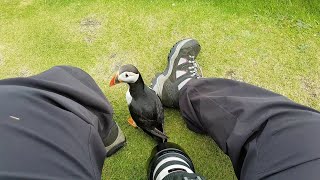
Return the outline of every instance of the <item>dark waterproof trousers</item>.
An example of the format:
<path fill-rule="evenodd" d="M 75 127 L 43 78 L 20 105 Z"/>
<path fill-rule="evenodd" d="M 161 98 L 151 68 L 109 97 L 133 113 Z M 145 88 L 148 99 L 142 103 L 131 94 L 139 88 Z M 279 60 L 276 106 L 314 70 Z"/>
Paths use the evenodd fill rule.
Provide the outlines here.
<path fill-rule="evenodd" d="M 269 180 L 320 180 L 320 141 L 318 142 L 320 138 L 320 113 L 314 109 L 295 103 L 283 96 L 255 86 L 244 83 L 231 80 L 214 78 L 204 78 L 189 81 L 185 87 L 181 90 L 179 106 L 182 114 L 189 128 L 196 132 L 206 134 L 212 138 L 217 144 L 231 159 L 237 177 L 241 180 L 256 180 L 260 179 Z"/>
<path fill-rule="evenodd" d="M 112 119 L 113 110 L 110 104 L 92 78 L 85 72 L 77 68 L 71 67 L 62 66 L 53 68 L 38 75 L 26 78 L 17 78 L 2 80 L 0 82 L 0 180 L 68 180 L 82 180 L 101 179 L 101 173 L 106 153 L 102 139 L 108 138 L 110 130 L 115 123 Z"/>
<path fill-rule="evenodd" d="M 15 78 L 0 81 L 0 179 L 53 179 L 100 179 L 102 167 L 106 152 L 102 140 L 108 138 L 111 127 L 115 125 L 112 119 L 112 108 L 99 88 L 88 74 L 77 68 L 61 66 L 53 68 L 38 75 L 27 78 Z M 318 160 L 320 156 L 320 144 L 316 140 L 320 134 L 320 116 L 317 111 L 295 103 L 282 96 L 254 86 L 234 81 L 223 79 L 198 79 L 190 81 L 180 92 L 180 110 L 189 128 L 193 131 L 209 135 L 230 158 L 239 179 L 281 179 L 285 180 L 300 179 L 320 179 L 320 164 Z"/>

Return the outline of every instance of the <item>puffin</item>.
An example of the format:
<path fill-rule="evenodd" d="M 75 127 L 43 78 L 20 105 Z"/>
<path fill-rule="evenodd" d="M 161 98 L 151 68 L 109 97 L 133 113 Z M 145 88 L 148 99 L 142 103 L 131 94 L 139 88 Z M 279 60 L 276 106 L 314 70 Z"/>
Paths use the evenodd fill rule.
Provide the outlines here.
<path fill-rule="evenodd" d="M 120 67 L 119 71 L 117 71 L 110 81 L 110 87 L 120 83 L 126 83 L 130 86 L 126 94 L 126 99 L 131 117 L 128 121 L 132 126 L 141 128 L 143 131 L 149 135 L 159 143 L 166 142 L 168 137 L 164 132 L 164 112 L 162 104 L 159 98 L 155 92 L 150 88 L 144 84 L 143 78 L 138 70 L 135 66 L 130 64 L 127 64 Z"/>

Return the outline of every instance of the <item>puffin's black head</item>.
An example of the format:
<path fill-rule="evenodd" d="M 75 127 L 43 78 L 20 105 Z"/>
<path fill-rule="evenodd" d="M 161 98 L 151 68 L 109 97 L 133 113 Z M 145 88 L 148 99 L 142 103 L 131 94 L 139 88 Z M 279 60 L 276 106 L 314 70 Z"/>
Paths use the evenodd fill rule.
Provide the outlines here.
<path fill-rule="evenodd" d="M 122 82 L 129 83 L 136 83 L 140 76 L 140 74 L 137 68 L 134 66 L 130 64 L 128 64 L 120 67 L 119 71 L 115 74 L 110 82 L 110 87 L 117 84 Z"/>

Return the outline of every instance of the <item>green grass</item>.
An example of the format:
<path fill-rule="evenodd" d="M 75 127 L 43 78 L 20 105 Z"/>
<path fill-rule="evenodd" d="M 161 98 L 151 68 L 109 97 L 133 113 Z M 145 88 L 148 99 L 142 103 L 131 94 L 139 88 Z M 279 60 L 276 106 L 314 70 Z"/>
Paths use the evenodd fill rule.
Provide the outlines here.
<path fill-rule="evenodd" d="M 55 65 L 66 64 L 80 67 L 92 75 L 114 107 L 115 112 L 114 120 L 118 122 L 127 137 L 127 146 L 116 155 L 106 160 L 102 175 L 104 179 L 146 179 L 146 161 L 155 143 L 142 132 L 131 127 L 126 122 L 129 115 L 125 100 L 126 85 L 119 85 L 112 89 L 108 87 L 108 82 L 115 71 L 122 64 L 131 63 L 137 66 L 142 73 L 146 83 L 150 83 L 154 73 L 163 70 L 166 65 L 166 57 L 169 50 L 176 41 L 188 37 L 196 38 L 203 47 L 198 59 L 206 77 L 224 77 L 248 82 L 277 92 L 305 105 L 320 109 L 320 1 L 292 0 L 251 1 L 239 2 L 232 0 L 210 1 L 173 1 L 147 0 L 135 1 L 131 0 L 93 1 L 59 0 L 61 1 L 1 0 L 0 5 L 0 78 L 34 75 Z M 228 180 L 235 179 L 230 161 L 218 148 L 211 139 L 191 132 L 187 129 L 177 110 L 165 109 L 166 130 L 172 141 L 184 147 L 194 161 L 197 171 L 210 179 Z"/>

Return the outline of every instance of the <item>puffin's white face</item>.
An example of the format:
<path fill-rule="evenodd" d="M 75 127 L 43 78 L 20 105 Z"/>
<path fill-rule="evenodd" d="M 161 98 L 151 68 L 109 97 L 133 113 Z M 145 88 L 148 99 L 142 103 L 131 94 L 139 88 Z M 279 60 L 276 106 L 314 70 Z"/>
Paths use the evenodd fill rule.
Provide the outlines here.
<path fill-rule="evenodd" d="M 119 73 L 118 80 L 121 82 L 130 83 L 134 83 L 138 80 L 139 76 L 140 75 L 132 72 L 124 72 L 120 74 Z"/>

